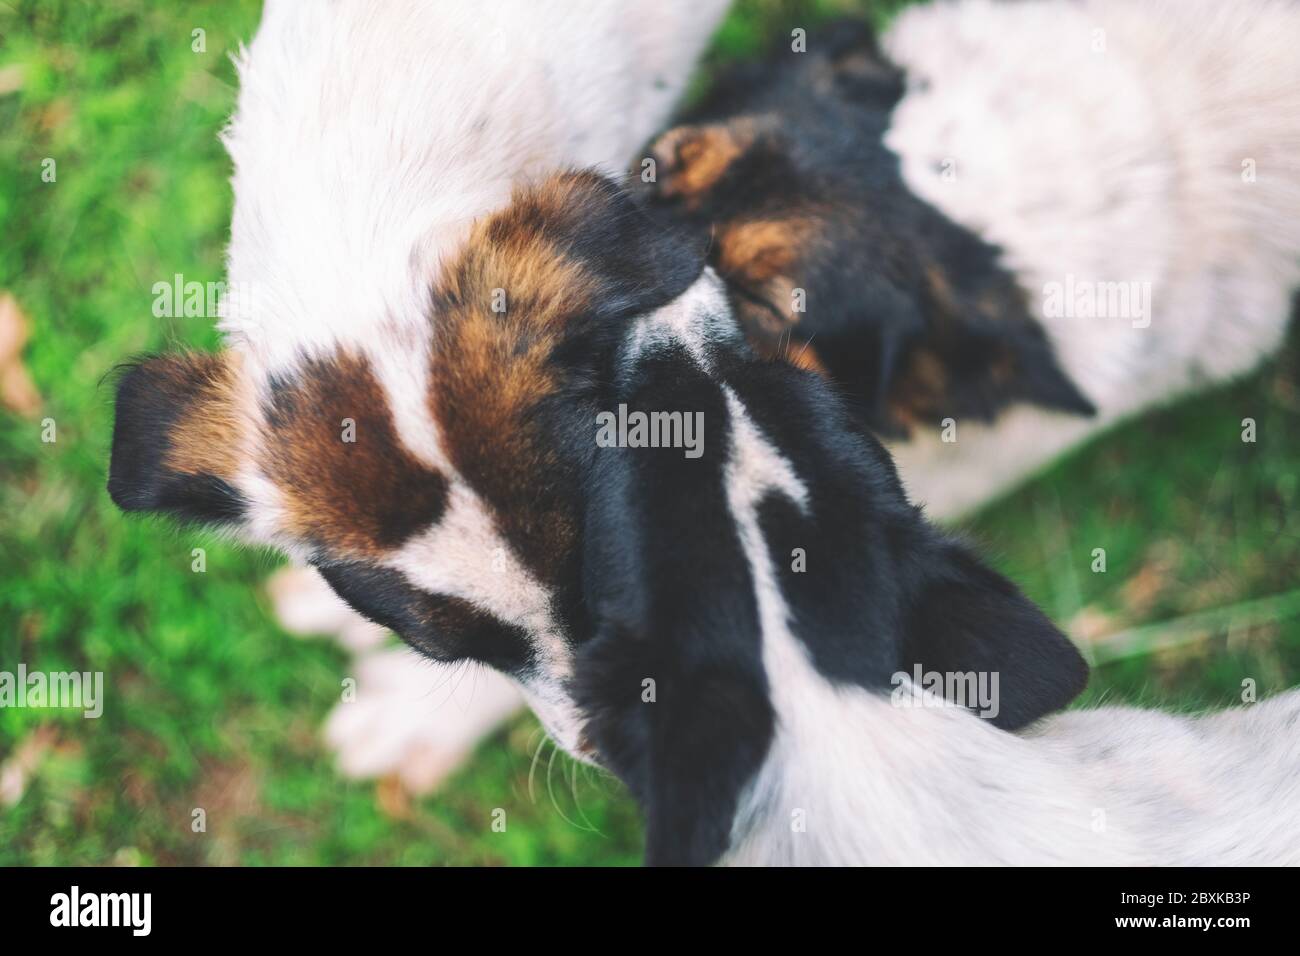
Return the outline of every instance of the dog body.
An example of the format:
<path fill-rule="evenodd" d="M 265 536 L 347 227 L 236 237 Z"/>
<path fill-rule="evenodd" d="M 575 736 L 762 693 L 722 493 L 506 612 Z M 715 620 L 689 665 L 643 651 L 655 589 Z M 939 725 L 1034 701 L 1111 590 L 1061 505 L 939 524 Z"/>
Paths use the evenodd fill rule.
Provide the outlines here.
<path fill-rule="evenodd" d="M 837 684 L 815 669 L 802 643 L 776 618 L 776 627 L 764 631 L 764 658 L 779 726 L 766 762 L 738 804 L 729 851 L 719 861 L 733 865 L 1295 865 L 1300 862 L 1300 691 L 1294 690 L 1258 704 L 1195 718 L 1118 706 L 1053 715 L 1017 734 L 1006 733 L 979 717 L 926 694 L 920 706 L 896 706 L 889 695 Z M 779 606 L 779 594 L 766 599 Z"/>
<path fill-rule="evenodd" d="M 782 726 L 769 757 L 738 808 L 731 849 L 720 861 L 736 865 L 1297 865 L 1300 854 L 1295 822 L 1300 816 L 1299 691 L 1244 708 L 1195 718 L 1126 708 L 1085 709 L 1047 718 L 1032 730 L 1008 735 L 969 713 L 940 707 L 896 709 L 884 695 L 835 686 L 811 668 L 801 647 L 780 636 L 766 654 Z"/>
<path fill-rule="evenodd" d="M 884 48 L 912 84 L 896 110 L 885 143 L 899 155 L 902 176 L 914 193 L 1002 250 L 1069 376 L 1098 409 L 1094 420 L 1079 420 L 1021 405 L 991 425 L 972 421 L 954 444 L 940 441 L 937 428 L 891 448 L 913 494 L 942 514 L 961 512 L 988 499 L 1090 435 L 1144 408 L 1252 370 L 1278 347 L 1284 334 L 1300 272 L 1300 81 L 1293 50 L 1300 39 L 1300 6 L 1285 0 L 1142 0 L 997 4 L 981 0 L 908 9 L 884 38 Z M 1103 298 L 1128 289 L 1130 307 L 1106 310 Z M 955 176 L 941 175 L 950 158 Z"/>

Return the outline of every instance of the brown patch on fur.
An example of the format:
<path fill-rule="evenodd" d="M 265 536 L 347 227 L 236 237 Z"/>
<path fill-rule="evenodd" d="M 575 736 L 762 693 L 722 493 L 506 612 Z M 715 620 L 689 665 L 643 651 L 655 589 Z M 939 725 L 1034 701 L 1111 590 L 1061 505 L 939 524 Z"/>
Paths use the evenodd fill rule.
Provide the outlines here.
<path fill-rule="evenodd" d="M 947 404 L 950 381 L 944 353 L 928 347 L 919 347 L 903 360 L 894 372 L 886 402 L 887 411 L 895 424 L 905 430 L 933 420 Z M 939 347 L 959 324 L 958 305 L 952 282 L 942 266 L 938 262 L 926 261 L 922 269 L 922 295 L 930 326 L 929 334 Z"/>
<path fill-rule="evenodd" d="M 812 223 L 802 219 L 772 220 L 732 222 L 719 227 L 716 238 L 717 248 L 716 263 L 720 273 L 751 285 L 762 283 L 780 275 L 788 276 L 788 271 L 799 259 L 803 247 L 812 234 Z"/>
<path fill-rule="evenodd" d="M 558 572 L 556 557 L 571 553 L 577 542 L 577 515 L 563 493 L 560 459 L 535 420 L 540 406 L 565 384 L 553 359 L 576 317 L 587 313 L 601 283 L 570 255 L 562 236 L 587 196 L 582 192 L 584 176 L 554 177 L 536 190 L 518 193 L 510 207 L 476 226 L 459 261 L 449 270 L 436 296 L 440 301 L 433 356 L 430 406 L 454 465 L 491 506 L 499 529 L 513 543 L 529 570 L 548 581 Z M 505 312 L 492 310 L 504 292 Z"/>
<path fill-rule="evenodd" d="M 820 357 L 809 341 L 794 340 L 787 348 L 784 357 L 788 362 L 796 367 L 830 378 L 830 373 L 822 362 Z"/>
<path fill-rule="evenodd" d="M 602 368 L 637 316 L 649 314 L 683 293 L 700 275 L 703 257 L 677 234 L 639 208 L 620 186 L 592 171 L 556 174 L 538 186 L 517 191 L 510 206 L 475 227 L 458 260 L 451 264 L 433 297 L 434 324 L 429 403 L 447 453 L 458 471 L 491 510 L 494 524 L 529 571 L 547 585 L 576 580 L 583 479 L 595 449 L 595 415 Z"/>
<path fill-rule="evenodd" d="M 189 353 L 163 356 L 155 360 L 153 368 L 162 392 L 185 397 L 181 411 L 168 437 L 168 449 L 164 458 L 164 465 L 175 472 L 191 475 L 211 475 L 230 481 L 239 469 L 248 423 L 241 410 L 238 382 L 239 358 L 233 352 L 216 353 Z"/>
<path fill-rule="evenodd" d="M 799 323 L 803 313 L 795 311 L 794 295 L 798 286 L 792 274 L 815 236 L 815 224 L 807 218 L 787 218 L 744 221 L 724 224 L 717 229 L 714 260 L 720 274 L 731 284 L 736 315 L 751 344 L 759 353 L 829 377 L 827 370 L 807 341 L 793 338 L 790 330 Z"/>
<path fill-rule="evenodd" d="M 327 360 L 310 360 L 290 382 L 276 384 L 265 412 L 267 427 L 262 444 L 263 468 L 284 496 L 288 532 L 327 547 L 334 556 L 372 556 L 400 545 L 404 540 L 435 522 L 446 508 L 447 478 L 414 457 L 399 438 L 382 388 L 365 358 L 344 353 Z M 353 441 L 344 441 L 345 418 L 354 421 Z"/>
<path fill-rule="evenodd" d="M 743 118 L 724 124 L 677 127 L 662 135 L 650 149 L 656 164 L 658 190 L 662 198 L 680 198 L 688 209 L 696 208 L 733 162 L 751 146 L 755 139 L 756 129 L 754 122 Z"/>
<path fill-rule="evenodd" d="M 789 334 L 770 335 L 759 328 L 757 317 L 750 322 L 746 322 L 746 333 L 752 348 L 761 356 L 769 360 L 780 361 L 830 379 L 830 374 L 810 340 L 802 339 Z M 741 308 L 740 313 L 747 311 Z"/>

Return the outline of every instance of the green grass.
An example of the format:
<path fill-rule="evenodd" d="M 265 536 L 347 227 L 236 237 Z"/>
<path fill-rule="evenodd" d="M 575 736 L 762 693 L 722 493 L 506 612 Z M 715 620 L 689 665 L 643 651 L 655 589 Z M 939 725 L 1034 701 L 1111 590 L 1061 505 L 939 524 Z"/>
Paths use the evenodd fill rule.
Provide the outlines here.
<path fill-rule="evenodd" d="M 283 864 L 374 863 L 627 864 L 639 858 L 640 826 L 628 797 L 609 779 L 545 753 L 529 779 L 540 731 L 525 717 L 489 742 L 441 794 L 409 801 L 391 784 L 349 783 L 335 775 L 318 730 L 337 697 L 348 658 L 330 644 L 289 639 L 274 626 L 260 585 L 278 562 L 163 523 L 124 519 L 103 493 L 111 423 L 111 390 L 102 380 L 115 364 L 140 351 L 217 344 L 206 320 L 153 318 L 151 285 L 176 273 L 204 281 L 220 279 L 229 218 L 228 163 L 215 138 L 233 103 L 235 77 L 226 53 L 254 31 L 258 3 L 0 2 L 0 289 L 13 292 L 34 326 L 24 359 L 45 400 L 37 419 L 0 414 L 0 669 L 104 671 L 109 699 L 99 721 L 48 710 L 0 708 L 0 763 L 35 755 L 21 800 L 0 808 L 0 864 L 214 863 Z M 1138 421 L 1057 465 L 1050 473 L 967 526 L 976 539 L 1059 620 L 1106 633 L 1237 607 L 1225 617 L 1138 633 L 1122 658 L 1098 665 L 1088 696 L 1185 708 L 1233 703 L 1247 677 L 1266 695 L 1300 676 L 1300 618 L 1267 606 L 1252 614 L 1246 602 L 1296 590 L 1300 557 L 1297 351 L 1292 345 L 1280 361 L 1251 380 Z M 774 32 L 805 21 L 804 3 L 742 2 L 719 35 L 710 63 L 751 55 Z M 1239 441 L 1244 416 L 1258 420 L 1258 443 Z M 1107 573 L 1091 573 L 1092 548 L 1107 549 Z M 190 571 L 194 547 L 207 549 L 207 572 Z M 207 833 L 191 832 L 191 811 L 207 810 Z M 56 422 L 57 442 L 41 442 L 41 418 Z M 492 832 L 492 809 L 507 810 L 507 832 Z M 206 30 L 206 53 L 190 49 L 195 28 Z M 46 157 L 57 161 L 57 181 L 40 179 Z M 877 5 L 878 19 L 901 3 Z M 1114 654 L 1100 641 L 1098 661 Z"/>

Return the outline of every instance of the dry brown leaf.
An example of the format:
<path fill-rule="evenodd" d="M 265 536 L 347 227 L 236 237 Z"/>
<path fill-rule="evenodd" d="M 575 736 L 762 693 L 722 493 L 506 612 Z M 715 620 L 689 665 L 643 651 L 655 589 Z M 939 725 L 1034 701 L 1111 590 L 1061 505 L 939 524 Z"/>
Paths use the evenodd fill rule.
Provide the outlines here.
<path fill-rule="evenodd" d="M 1176 582 L 1175 575 L 1179 561 L 1179 547 L 1176 542 L 1166 540 L 1158 542 L 1148 549 L 1141 567 L 1121 588 L 1120 594 L 1126 613 L 1135 619 L 1141 620 L 1148 614 L 1160 599 Z"/>
<path fill-rule="evenodd" d="M 33 381 L 22 363 L 22 350 L 28 338 L 28 322 L 14 297 L 8 293 L 0 293 L 0 401 L 5 408 L 27 417 L 35 417 L 40 409 L 42 401 Z"/>
<path fill-rule="evenodd" d="M 24 75 L 22 66 L 15 64 L 0 68 L 0 96 L 6 95 L 17 92 L 22 89 L 24 82 Z"/>
<path fill-rule="evenodd" d="M 409 820 L 413 818 L 413 811 L 410 793 L 397 774 L 390 774 L 380 778 L 376 786 L 375 793 L 377 806 L 386 817 L 396 820 Z"/>
<path fill-rule="evenodd" d="M 71 105 L 65 97 L 51 102 L 37 113 L 37 117 L 40 128 L 45 131 L 55 131 L 67 123 L 73 113 Z"/>
<path fill-rule="evenodd" d="M 13 753 L 0 767 L 0 805 L 11 807 L 17 804 L 22 797 L 32 776 L 43 758 L 56 745 L 57 731 L 52 726 L 43 726 L 36 729 L 18 745 Z"/>

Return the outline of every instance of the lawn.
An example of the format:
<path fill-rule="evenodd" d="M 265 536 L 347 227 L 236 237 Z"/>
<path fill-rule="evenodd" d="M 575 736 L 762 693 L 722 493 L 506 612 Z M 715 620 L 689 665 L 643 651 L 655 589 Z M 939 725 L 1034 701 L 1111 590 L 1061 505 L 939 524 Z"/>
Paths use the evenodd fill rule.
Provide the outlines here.
<path fill-rule="evenodd" d="M 0 409 L 0 669 L 103 671 L 108 697 L 100 720 L 40 709 L 0 708 L 0 864 L 631 864 L 640 858 L 640 828 L 632 802 L 612 779 L 551 754 L 532 718 L 518 718 L 437 795 L 411 799 L 393 782 L 348 782 L 336 775 L 318 730 L 338 696 L 349 659 L 331 643 L 288 638 L 272 621 L 261 583 L 280 560 L 156 521 L 126 520 L 103 491 L 112 419 L 110 370 L 141 351 L 217 345 L 208 320 L 154 318 L 152 285 L 161 278 L 220 280 L 230 211 L 229 164 L 215 137 L 234 104 L 234 74 L 228 55 L 257 25 L 257 2 L 174 3 L 0 2 L 0 285 L 30 319 L 31 339 L 21 357 L 43 401 L 27 414 Z M 1026 488 L 965 524 L 972 537 L 1090 651 L 1097 666 L 1085 701 L 1126 701 L 1187 710 L 1238 702 L 1248 680 L 1261 698 L 1300 679 L 1300 351 L 1294 341 L 1276 362 L 1247 381 L 1142 418 L 1068 458 Z M 815 20 L 802 3 L 741 2 L 720 32 L 709 63 L 751 55 L 773 31 Z M 206 549 L 206 571 L 192 572 L 192 548 Z M 1242 442 L 1242 419 L 1255 419 L 1257 441 Z M 506 832 L 491 828 L 494 808 L 507 809 Z M 193 812 L 206 812 L 206 832 L 193 832 Z M 878 21 L 901 3 L 874 5 Z M 1094 571 L 1098 548 L 1105 550 L 1106 571 Z"/>

